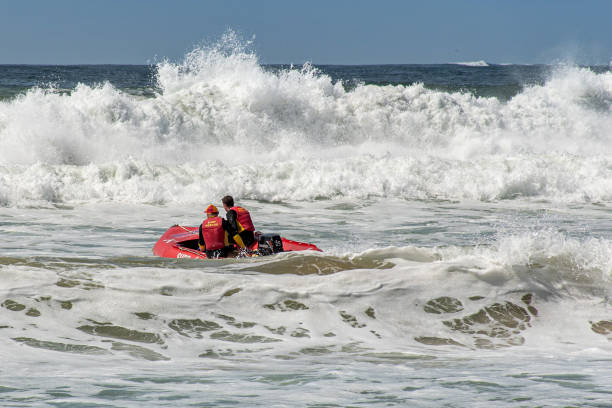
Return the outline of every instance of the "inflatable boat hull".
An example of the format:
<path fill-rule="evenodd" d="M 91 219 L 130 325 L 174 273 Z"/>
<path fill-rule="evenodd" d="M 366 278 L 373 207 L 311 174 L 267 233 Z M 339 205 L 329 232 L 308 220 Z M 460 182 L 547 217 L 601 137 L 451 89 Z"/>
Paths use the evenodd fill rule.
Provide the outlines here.
<path fill-rule="evenodd" d="M 165 258 L 180 258 L 207 259 L 206 254 L 198 250 L 197 244 L 199 233 L 199 227 L 184 226 L 174 225 L 167 230 L 157 242 L 153 249 L 153 254 Z M 321 251 L 316 245 L 290 240 L 282 237 L 283 252 L 287 252 L 308 250 Z M 259 245 L 257 241 L 248 249 L 253 253 L 258 253 Z"/>

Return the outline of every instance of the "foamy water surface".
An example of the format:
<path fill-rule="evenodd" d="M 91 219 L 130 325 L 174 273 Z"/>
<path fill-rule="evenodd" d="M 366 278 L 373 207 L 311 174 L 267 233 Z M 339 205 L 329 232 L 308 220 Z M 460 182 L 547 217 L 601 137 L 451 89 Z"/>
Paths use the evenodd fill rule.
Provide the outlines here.
<path fill-rule="evenodd" d="M 479 64 L 420 67 L 383 67 L 369 84 L 349 75 L 358 68 L 329 67 L 332 76 L 314 67 L 262 67 L 256 56 L 230 35 L 218 44 L 194 50 L 180 63 L 160 62 L 148 86 L 142 82 L 29 86 L 0 102 L 0 355 L 4 368 L 0 377 L 0 401 L 7 406 L 357 406 L 607 406 L 609 397 L 612 315 L 609 304 L 612 263 L 612 150 L 612 75 L 607 68 L 548 67 L 540 80 L 523 82 L 508 96 L 508 85 L 495 82 L 512 67 Z M 204 207 L 229 193 L 252 212 L 257 229 L 317 244 L 323 253 L 295 253 L 248 260 L 202 261 L 156 258 L 150 252 L 156 240 L 173 224 L 198 225 Z M 488 96 L 410 80 L 379 84 L 418 68 L 420 75 L 445 75 L 452 86 L 454 69 L 468 70 Z"/>

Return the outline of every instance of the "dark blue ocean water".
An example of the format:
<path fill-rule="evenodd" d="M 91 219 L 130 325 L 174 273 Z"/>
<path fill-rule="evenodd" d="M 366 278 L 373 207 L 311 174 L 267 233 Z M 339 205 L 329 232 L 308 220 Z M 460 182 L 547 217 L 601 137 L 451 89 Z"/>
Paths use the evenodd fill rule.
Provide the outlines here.
<path fill-rule="evenodd" d="M 544 84 L 556 67 L 547 65 L 504 65 L 472 66 L 455 64 L 418 65 L 314 65 L 320 72 L 331 77 L 333 81 L 341 81 L 348 90 L 359 84 L 383 85 L 411 85 L 417 83 L 423 83 L 427 88 L 451 92 L 469 92 L 477 96 L 490 96 L 505 100 L 517 94 L 526 86 Z M 152 96 L 158 91 L 156 76 L 157 67 L 150 65 L 0 65 L 0 100 L 14 97 L 34 87 L 53 88 L 59 92 L 68 92 L 80 83 L 92 86 L 108 82 L 122 91 L 137 95 Z M 302 68 L 288 65 L 268 65 L 263 68 L 273 71 Z M 598 73 L 609 71 L 609 66 L 588 67 Z"/>
<path fill-rule="evenodd" d="M 59 91 L 68 91 L 75 88 L 80 83 L 94 85 L 109 82 L 119 89 L 135 94 L 151 95 L 155 87 L 155 67 L 142 65 L 32 65 L 0 65 L 0 100 L 14 97 L 34 87 L 53 88 Z"/>

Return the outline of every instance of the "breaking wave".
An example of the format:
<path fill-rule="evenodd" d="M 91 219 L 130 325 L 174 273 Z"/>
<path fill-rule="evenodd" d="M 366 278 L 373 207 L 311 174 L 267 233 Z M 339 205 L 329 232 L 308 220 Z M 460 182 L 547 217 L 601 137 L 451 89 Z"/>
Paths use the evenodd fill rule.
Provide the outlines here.
<path fill-rule="evenodd" d="M 96 260 L 45 258 L 28 259 L 0 258 L 4 277 L 15 289 L 1 298 L 8 325 L 3 329 L 15 343 L 62 353 L 127 355 L 153 361 L 196 357 L 222 359 L 267 354 L 312 355 L 343 353 L 355 354 L 414 351 L 433 346 L 490 349 L 526 345 L 545 348 L 572 341 L 583 346 L 604 341 L 612 335 L 608 306 L 612 248 L 609 242 L 596 240 L 577 241 L 549 231 L 506 237 L 487 247 L 383 248 L 347 255 L 307 254 L 284 254 L 273 258 L 224 263 L 212 269 L 210 265 L 218 261 L 180 263 L 142 258 Z M 161 267 L 164 273 L 151 273 L 151 266 Z"/>
<path fill-rule="evenodd" d="M 229 32 L 219 43 L 191 51 L 181 63 L 163 62 L 158 64 L 156 78 L 160 92 L 151 98 L 130 95 L 106 83 L 95 86 L 79 85 L 68 94 L 38 87 L 0 105 L 0 205 L 11 206 L 40 203 L 107 201 L 159 203 L 193 201 L 218 196 L 229 191 L 243 198 L 267 200 L 308 200 L 341 197 L 393 197 L 407 199 L 486 200 L 529 198 L 576 202 L 612 202 L 612 73 L 573 67 L 560 67 L 544 85 L 528 86 L 510 100 L 426 89 L 422 84 L 390 86 L 359 85 L 348 89 L 308 64 L 298 68 L 271 70 L 259 64 L 256 54 Z"/>

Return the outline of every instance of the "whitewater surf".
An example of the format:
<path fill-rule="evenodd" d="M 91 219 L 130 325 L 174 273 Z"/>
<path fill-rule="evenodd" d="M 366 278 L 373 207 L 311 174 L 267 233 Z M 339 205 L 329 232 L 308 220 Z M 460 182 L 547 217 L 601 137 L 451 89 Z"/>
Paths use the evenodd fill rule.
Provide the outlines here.
<path fill-rule="evenodd" d="M 179 62 L 162 62 L 154 66 L 0 67 L 0 356 L 4 368 L 0 377 L 0 402 L 10 406 L 350 406 L 537 406 L 606 406 L 609 402 L 612 313 L 610 309 L 612 262 L 612 74 L 609 67 L 543 66 L 500 66 L 490 62 L 425 66 L 264 66 L 255 53 L 230 35 L 218 44 L 196 49 Z M 326 252 L 306 251 L 223 262 L 157 257 L 150 250 L 171 225 L 199 225 L 204 206 L 227 194 L 232 194 L 252 212 L 257 227 L 300 242 L 314 242 Z M 54 69 L 54 83 L 31 81 Z"/>

